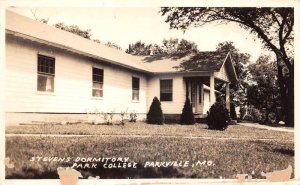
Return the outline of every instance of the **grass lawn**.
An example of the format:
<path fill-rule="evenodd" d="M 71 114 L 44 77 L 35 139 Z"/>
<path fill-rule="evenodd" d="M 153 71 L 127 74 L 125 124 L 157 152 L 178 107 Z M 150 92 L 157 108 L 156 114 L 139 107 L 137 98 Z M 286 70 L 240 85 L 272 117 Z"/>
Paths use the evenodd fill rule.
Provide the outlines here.
<path fill-rule="evenodd" d="M 114 135 L 105 137 L 98 136 L 86 137 L 69 137 L 65 138 L 55 137 L 37 137 L 25 136 L 27 137 L 14 136 L 6 137 L 6 157 L 10 157 L 16 167 L 13 169 L 6 169 L 6 178 L 59 178 L 55 169 L 59 166 L 71 166 L 75 161 L 65 162 L 46 162 L 40 161 L 31 162 L 30 159 L 35 156 L 50 157 L 70 157 L 74 159 L 77 157 L 129 157 L 129 161 L 138 163 L 137 168 L 119 169 L 105 169 L 100 165 L 95 169 L 78 169 L 86 179 L 90 175 L 102 178 L 198 178 L 236 178 L 236 174 L 241 173 L 250 173 L 254 171 L 257 178 L 262 178 L 260 175 L 261 171 L 267 172 L 285 169 L 290 163 L 294 168 L 294 152 L 293 133 L 280 132 L 247 127 L 238 125 L 232 125 L 225 131 L 215 131 L 207 130 L 205 125 L 194 125 L 190 126 L 176 125 L 149 125 L 142 123 L 131 123 L 124 126 L 90 125 L 83 124 L 73 125 L 38 125 L 7 127 L 6 133 L 40 133 L 63 134 L 79 134 Z M 184 168 L 178 167 L 144 168 L 146 161 L 181 161 L 179 160 L 188 161 L 192 164 L 198 161 L 211 161 L 215 164 L 211 166 L 204 165 Z M 180 136 L 203 136 L 215 138 L 226 138 L 233 137 L 242 139 L 228 140 L 212 139 L 184 138 Z M 152 137 L 119 137 L 116 135 L 150 135 Z M 160 137 L 159 136 L 166 135 L 179 136 L 172 138 Z M 259 140 L 261 139 L 272 139 L 270 140 Z"/>
<path fill-rule="evenodd" d="M 190 136 L 222 138 L 239 138 L 262 139 L 270 139 L 289 140 L 293 140 L 293 133 L 284 133 L 279 131 L 275 131 L 248 127 L 240 125 L 231 125 L 224 131 L 220 131 L 208 130 L 206 124 L 184 125 L 175 124 L 153 125 L 148 124 L 141 122 L 136 123 L 128 123 L 123 126 L 121 125 L 102 125 L 82 124 L 60 125 L 52 125 L 48 124 L 42 125 L 33 125 L 11 126 L 6 127 L 6 133 L 9 134 L 13 133 L 16 134 L 55 134 L 96 135 L 139 135 L 146 136 L 144 135 L 159 136 Z"/>

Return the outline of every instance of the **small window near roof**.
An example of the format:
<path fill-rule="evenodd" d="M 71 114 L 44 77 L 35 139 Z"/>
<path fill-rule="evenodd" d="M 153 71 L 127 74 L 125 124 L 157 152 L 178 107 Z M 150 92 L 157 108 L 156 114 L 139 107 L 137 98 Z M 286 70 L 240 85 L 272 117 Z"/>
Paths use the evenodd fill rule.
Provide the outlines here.
<path fill-rule="evenodd" d="M 136 77 L 132 77 L 132 100 L 137 101 L 139 101 L 139 95 L 140 83 L 140 79 Z"/>
<path fill-rule="evenodd" d="M 101 69 L 93 67 L 93 93 L 93 97 L 103 97 L 103 69 Z"/>
<path fill-rule="evenodd" d="M 172 101 L 173 88 L 172 81 L 173 83 L 172 79 L 167 79 L 169 80 L 160 80 L 160 101 Z"/>
<path fill-rule="evenodd" d="M 55 58 L 50 57 L 42 55 L 38 55 L 38 71 L 37 86 L 37 90 L 43 92 L 54 92 L 54 86 L 55 68 Z"/>

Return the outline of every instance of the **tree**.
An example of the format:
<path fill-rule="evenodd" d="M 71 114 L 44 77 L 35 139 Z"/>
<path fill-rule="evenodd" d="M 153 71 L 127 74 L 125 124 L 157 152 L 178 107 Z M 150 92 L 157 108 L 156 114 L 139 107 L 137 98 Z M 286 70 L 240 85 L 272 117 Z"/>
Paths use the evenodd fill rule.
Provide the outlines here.
<path fill-rule="evenodd" d="M 216 8 L 212 7 L 198 8 L 193 7 L 189 8 L 185 7 L 184 8 L 178 7 L 175 8 L 171 7 L 163 7 L 161 10 L 162 16 L 167 16 L 166 21 L 172 29 L 180 29 L 184 31 L 192 27 L 196 27 L 204 25 L 208 23 L 216 22 L 219 23 L 226 23 L 230 22 L 237 23 L 242 28 L 250 31 L 251 33 L 256 35 L 263 43 L 266 48 L 274 52 L 277 57 L 277 69 L 279 74 L 278 77 L 278 81 L 280 88 L 286 88 L 280 90 L 282 99 L 282 102 L 285 102 L 284 109 L 286 117 L 286 122 L 288 126 L 294 126 L 294 66 L 293 47 L 294 35 L 293 31 L 294 21 L 294 9 L 290 7 L 278 8 L 234 8 L 230 7 L 226 8 Z M 282 79 L 284 75 L 282 71 L 285 67 L 288 72 L 286 75 L 288 79 L 285 83 Z"/>
<path fill-rule="evenodd" d="M 190 125 L 195 124 L 195 120 L 194 115 L 192 108 L 192 106 L 189 98 L 187 96 L 186 99 L 182 112 L 180 122 L 181 124 L 185 124 Z"/>
<path fill-rule="evenodd" d="M 93 41 L 100 44 L 102 42 L 98 39 L 93 39 Z"/>
<path fill-rule="evenodd" d="M 37 9 L 32 10 L 31 8 L 31 12 L 35 19 L 36 20 L 43 23 L 48 24 L 49 20 L 49 16 L 47 19 L 43 18 L 39 18 L 36 14 L 37 14 Z"/>
<path fill-rule="evenodd" d="M 279 88 L 277 82 L 277 76 L 276 63 L 270 60 L 270 56 L 260 56 L 255 64 L 250 64 L 248 67 L 251 85 L 249 85 L 247 92 L 247 96 L 248 104 L 253 106 L 266 114 L 264 122 L 267 122 L 268 115 L 271 113 L 277 114 L 277 119 L 279 119 L 277 108 L 280 104 L 280 99 Z"/>
<path fill-rule="evenodd" d="M 197 45 L 193 42 L 182 39 L 181 40 L 177 39 L 169 38 L 171 39 L 165 39 L 162 41 L 162 45 L 160 46 L 156 44 L 150 44 L 148 45 L 141 41 L 137 41 L 136 43 L 132 44 L 129 45 L 128 49 L 126 49 L 126 53 L 128 53 L 134 55 L 142 56 L 157 55 L 162 55 L 177 56 L 181 57 L 186 55 L 192 53 L 198 52 Z"/>
<path fill-rule="evenodd" d="M 163 113 L 161 108 L 161 104 L 157 97 L 154 97 L 154 98 L 150 107 L 149 111 L 147 115 L 147 123 L 152 124 L 163 124 Z"/>
<path fill-rule="evenodd" d="M 113 42 L 107 42 L 105 45 L 112 48 L 119 50 L 123 50 L 122 49 L 120 46 Z"/>
<path fill-rule="evenodd" d="M 91 39 L 91 29 L 83 30 L 78 27 L 80 26 L 74 25 L 68 26 L 61 22 L 62 23 L 57 23 L 52 26 L 56 26 L 54 27 L 76 34 L 84 38 Z"/>
<path fill-rule="evenodd" d="M 137 41 L 137 42 L 133 44 L 129 44 L 128 48 L 125 52 L 129 54 L 140 56 L 145 56 L 150 55 L 151 51 L 150 50 L 150 46 L 141 41 Z"/>

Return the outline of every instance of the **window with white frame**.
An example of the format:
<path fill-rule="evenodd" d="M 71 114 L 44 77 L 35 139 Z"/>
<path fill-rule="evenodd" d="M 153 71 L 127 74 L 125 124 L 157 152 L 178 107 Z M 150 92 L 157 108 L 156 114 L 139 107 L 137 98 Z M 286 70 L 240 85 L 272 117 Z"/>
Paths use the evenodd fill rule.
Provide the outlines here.
<path fill-rule="evenodd" d="M 172 101 L 173 91 L 173 82 L 172 84 L 173 80 L 172 79 L 168 79 L 166 80 L 160 80 L 160 101 Z"/>
<path fill-rule="evenodd" d="M 137 101 L 139 101 L 139 95 L 140 83 L 140 79 L 137 77 L 132 77 L 132 100 Z"/>
<path fill-rule="evenodd" d="M 103 69 L 101 69 L 93 67 L 93 93 L 93 97 L 103 97 Z"/>
<path fill-rule="evenodd" d="M 43 92 L 54 92 L 54 86 L 55 68 L 55 58 L 42 55 L 39 54 L 38 57 L 38 71 L 37 86 L 37 90 Z"/>

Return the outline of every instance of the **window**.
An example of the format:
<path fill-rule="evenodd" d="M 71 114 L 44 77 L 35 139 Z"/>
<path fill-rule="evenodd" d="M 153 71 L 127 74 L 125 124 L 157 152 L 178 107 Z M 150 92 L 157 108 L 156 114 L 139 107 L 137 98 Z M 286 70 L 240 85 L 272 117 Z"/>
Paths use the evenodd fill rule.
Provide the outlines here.
<path fill-rule="evenodd" d="M 93 66 L 93 93 L 93 97 L 103 97 L 103 69 L 95 68 Z"/>
<path fill-rule="evenodd" d="M 136 77 L 132 77 L 132 100 L 137 101 L 139 100 L 139 95 L 140 83 L 140 79 Z"/>
<path fill-rule="evenodd" d="M 160 80 L 160 101 L 172 101 L 172 80 Z"/>
<path fill-rule="evenodd" d="M 49 92 L 54 92 L 54 86 L 55 68 L 55 58 L 50 57 L 42 55 L 38 55 L 38 72 L 37 85 L 37 89 L 38 91 Z"/>

